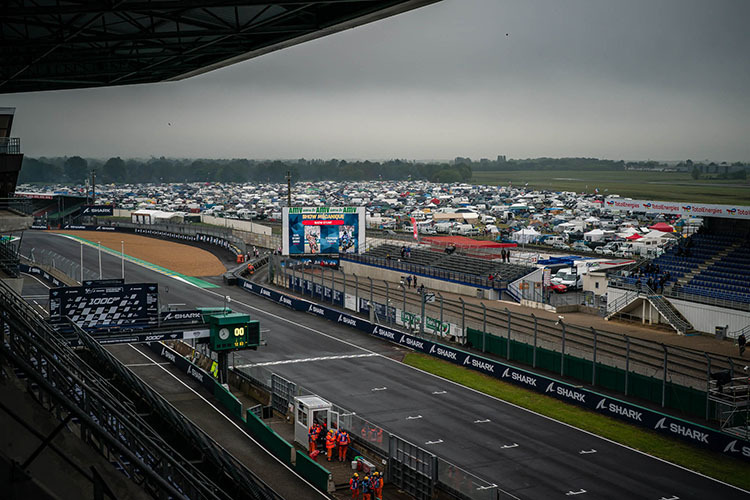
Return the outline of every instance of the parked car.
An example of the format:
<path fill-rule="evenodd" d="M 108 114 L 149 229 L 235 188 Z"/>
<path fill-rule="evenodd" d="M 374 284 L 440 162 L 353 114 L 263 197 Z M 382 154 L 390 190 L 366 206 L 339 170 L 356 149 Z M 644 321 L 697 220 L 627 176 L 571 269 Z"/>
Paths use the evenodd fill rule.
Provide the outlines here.
<path fill-rule="evenodd" d="M 551 285 L 563 285 L 567 288 L 563 291 L 567 291 L 571 289 L 581 289 L 583 286 L 583 276 L 574 268 L 565 268 L 559 270 L 551 279 Z"/>
<path fill-rule="evenodd" d="M 577 241 L 571 245 L 571 250 L 578 252 L 591 252 L 591 248 L 581 241 Z"/>

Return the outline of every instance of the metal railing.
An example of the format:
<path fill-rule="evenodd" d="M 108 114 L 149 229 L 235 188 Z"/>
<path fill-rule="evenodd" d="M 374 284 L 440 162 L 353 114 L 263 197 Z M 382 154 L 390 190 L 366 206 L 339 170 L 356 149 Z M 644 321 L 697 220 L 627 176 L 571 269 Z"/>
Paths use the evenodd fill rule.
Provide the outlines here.
<path fill-rule="evenodd" d="M 497 485 L 490 483 L 438 456 L 438 475 L 434 479 L 439 484 L 435 485 L 456 497 L 471 500 L 495 500 L 497 496 Z M 339 416 L 339 425 L 348 431 L 355 440 L 374 450 L 385 458 L 392 452 L 389 445 L 389 436 L 394 435 L 397 439 L 404 440 L 382 427 L 350 410 L 336 404 L 332 402 L 332 411 Z M 232 368 L 242 378 L 262 387 L 270 392 L 274 391 L 274 386 L 271 382 L 274 378 L 287 380 L 265 367 L 251 365 Z M 285 411 L 290 399 L 295 396 L 320 395 L 292 381 L 288 384 L 276 385 L 278 399 L 287 403 L 279 404 L 279 408 Z M 288 392 L 289 387 L 293 387 L 294 395 Z"/>
<path fill-rule="evenodd" d="M 95 280 L 100 278 L 99 273 L 91 269 L 81 268 L 81 264 L 58 254 L 52 250 L 32 248 L 29 252 L 29 255 L 24 257 L 33 264 L 47 266 L 52 269 L 56 269 L 72 279 L 81 282 L 84 280 Z"/>
<path fill-rule="evenodd" d="M 421 296 L 414 290 L 365 277 L 359 277 L 334 270 L 312 271 L 282 269 L 276 271 L 279 277 L 275 282 L 287 287 L 294 277 L 313 283 L 312 287 L 306 287 L 302 293 L 315 301 L 321 301 L 321 290 L 331 287 L 345 296 L 346 308 L 358 312 L 362 302 L 374 302 L 376 310 L 384 311 L 394 309 L 396 315 L 385 314 L 379 319 L 384 324 L 395 324 L 404 328 L 418 331 L 424 317 L 425 335 L 443 341 L 457 340 L 464 342 L 468 328 L 487 333 L 487 342 L 492 337 L 523 342 L 533 347 L 534 352 L 542 348 L 562 354 L 575 356 L 624 370 L 699 390 L 706 390 L 708 369 L 730 369 L 733 364 L 747 363 L 740 358 L 707 354 L 703 351 L 674 346 L 630 335 L 567 324 L 563 319 L 558 321 L 489 307 L 483 301 L 478 304 L 463 300 L 451 300 L 436 292 L 434 302 L 426 303 L 423 314 Z M 486 351 L 486 346 L 474 345 L 475 350 Z M 330 304 L 332 294 L 327 292 L 323 295 Z M 390 308 L 385 308 L 386 300 Z"/>
<path fill-rule="evenodd" d="M 0 137 L 0 154 L 20 154 L 21 150 L 20 142 L 20 138 L 16 137 Z"/>
<path fill-rule="evenodd" d="M 223 239 L 238 247 L 242 253 L 247 253 L 246 243 L 240 238 L 234 235 L 231 229 L 225 229 L 203 225 L 182 224 L 174 223 L 146 224 L 139 224 L 130 222 L 116 221 L 112 221 L 111 225 L 117 227 L 132 229 L 147 229 L 156 232 L 170 233 L 176 235 L 183 235 L 192 236 L 203 235 L 212 236 Z"/>
<path fill-rule="evenodd" d="M 400 261 L 396 258 L 389 259 L 369 256 L 367 255 L 343 254 L 339 257 L 343 260 L 378 266 L 409 273 L 422 275 L 426 277 L 449 280 L 461 284 L 489 289 L 501 290 L 507 288 L 508 281 L 495 279 L 491 280 L 481 276 L 438 268 L 404 261 Z"/>
<path fill-rule="evenodd" d="M 193 498 L 217 499 L 207 487 L 196 483 L 194 473 L 189 463 L 181 464 L 175 461 L 178 454 L 167 446 L 137 414 L 116 389 L 90 369 L 24 301 L 4 283 L 0 283 L 0 301 L 3 311 L 3 327 L 0 331 L 0 354 L 5 362 L 15 367 L 17 371 L 25 374 L 28 391 L 36 401 L 76 434 L 155 498 L 166 497 L 180 497 L 189 492 Z"/>
<path fill-rule="evenodd" d="M 33 204 L 31 200 L 26 198 L 21 198 L 16 197 L 12 198 L 0 198 L 0 210 L 8 210 L 19 214 L 26 215 L 31 215 L 33 212 Z"/>

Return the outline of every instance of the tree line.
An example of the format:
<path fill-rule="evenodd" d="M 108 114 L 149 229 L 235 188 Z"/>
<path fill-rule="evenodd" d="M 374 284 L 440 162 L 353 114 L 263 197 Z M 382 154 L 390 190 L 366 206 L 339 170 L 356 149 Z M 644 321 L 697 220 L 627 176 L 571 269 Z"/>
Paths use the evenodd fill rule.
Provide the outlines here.
<path fill-rule="evenodd" d="M 119 183 L 224 182 L 285 182 L 288 171 L 293 181 L 318 181 L 323 180 L 344 181 L 397 180 L 423 180 L 448 183 L 470 181 L 473 169 L 466 163 L 418 163 L 401 160 L 378 161 L 314 160 L 271 161 L 240 159 L 187 159 L 153 158 L 146 160 L 114 157 L 107 160 L 87 159 L 77 156 L 72 157 L 36 158 L 25 157 L 19 177 L 19 183 L 60 183 L 83 184 L 95 170 L 96 183 Z"/>

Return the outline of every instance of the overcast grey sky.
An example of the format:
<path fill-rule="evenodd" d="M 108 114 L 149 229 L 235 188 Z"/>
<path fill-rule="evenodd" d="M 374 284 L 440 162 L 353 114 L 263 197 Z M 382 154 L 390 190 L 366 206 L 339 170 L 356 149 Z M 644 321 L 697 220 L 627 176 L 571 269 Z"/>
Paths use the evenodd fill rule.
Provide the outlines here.
<path fill-rule="evenodd" d="M 77 155 L 93 157 L 184 157 L 438 159 L 460 156 L 485 157 L 592 156 L 615 159 L 709 159 L 721 161 L 750 161 L 750 1 L 740 0 L 445 0 L 437 4 L 179 82 L 113 88 L 7 95 L 0 95 L 0 105 L 17 107 L 13 136 L 21 136 L 23 151 L 30 156 Z"/>

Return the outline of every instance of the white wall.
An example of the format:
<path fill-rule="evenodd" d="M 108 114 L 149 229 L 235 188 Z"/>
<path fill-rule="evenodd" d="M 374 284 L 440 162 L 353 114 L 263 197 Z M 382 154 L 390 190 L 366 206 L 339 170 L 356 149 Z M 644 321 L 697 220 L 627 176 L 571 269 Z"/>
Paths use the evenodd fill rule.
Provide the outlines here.
<path fill-rule="evenodd" d="M 718 307 L 704 304 L 669 298 L 670 301 L 675 307 L 693 326 L 696 330 L 707 333 L 714 334 L 716 326 L 728 326 L 728 332 L 735 332 L 745 327 L 750 324 L 750 311 L 742 311 Z"/>
<path fill-rule="evenodd" d="M 232 219 L 227 219 L 201 214 L 201 222 L 217 226 L 230 228 L 253 233 L 267 235 L 271 235 L 272 231 L 271 227 L 266 226 L 249 221 Z"/>

